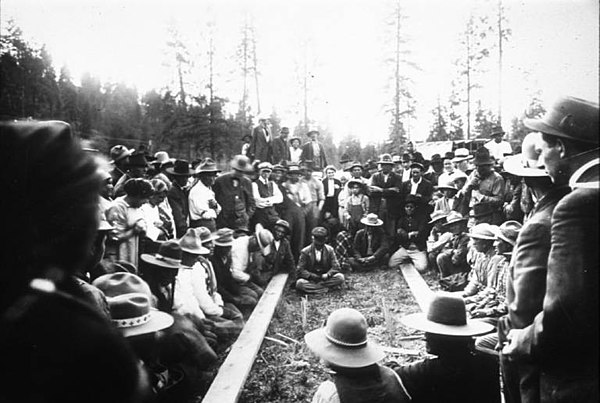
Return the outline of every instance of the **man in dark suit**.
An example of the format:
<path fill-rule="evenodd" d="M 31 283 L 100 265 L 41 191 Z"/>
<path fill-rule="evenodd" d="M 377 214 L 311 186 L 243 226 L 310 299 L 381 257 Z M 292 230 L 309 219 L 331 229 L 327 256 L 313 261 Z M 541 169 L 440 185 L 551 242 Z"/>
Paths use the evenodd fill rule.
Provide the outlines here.
<path fill-rule="evenodd" d="M 527 119 L 523 122 L 527 128 L 542 133 L 541 156 L 545 167 L 556 186 L 568 184 L 574 189 L 556 204 L 551 220 L 551 247 L 548 259 L 545 294 L 542 312 L 537 314 L 532 324 L 524 329 L 512 329 L 506 337 L 510 343 L 504 347 L 502 353 L 515 362 L 530 362 L 540 369 L 540 402 L 585 402 L 598 401 L 600 396 L 598 377 L 599 343 L 599 256 L 598 252 L 599 234 L 599 202 L 600 196 L 598 170 L 599 117 L 600 111 L 598 103 L 570 97 L 565 97 L 558 100 L 541 119 Z"/>
<path fill-rule="evenodd" d="M 330 165 L 325 168 L 325 178 L 322 180 L 325 200 L 321 209 L 321 221 L 332 219 L 335 219 L 339 221 L 339 205 L 338 198 L 339 194 L 342 189 L 342 185 L 340 181 L 334 177 L 336 170 L 335 166 Z"/>
<path fill-rule="evenodd" d="M 253 171 L 252 165 L 247 157 L 240 155 L 236 155 L 232 160 L 231 164 L 232 171 L 218 177 L 215 181 L 213 188 L 217 202 L 222 209 L 217 218 L 216 224 L 218 228 L 226 227 L 234 230 L 249 231 L 249 221 L 254 213 L 256 207 L 253 195 L 251 181 L 245 176 Z"/>
<path fill-rule="evenodd" d="M 327 158 L 325 150 L 323 146 L 318 140 L 319 132 L 315 130 L 310 130 L 307 134 L 310 140 L 302 146 L 302 151 L 300 159 L 301 162 L 308 161 L 312 161 L 314 170 L 319 171 L 328 165 Z"/>
<path fill-rule="evenodd" d="M 408 194 L 404 208 L 406 214 L 398 220 L 397 226 L 397 236 L 396 245 L 399 245 L 399 249 L 391 256 L 388 264 L 390 268 L 398 268 L 401 264 L 408 263 L 413 264 L 415 268 L 420 272 L 426 271 L 428 266 L 427 251 L 427 247 L 426 243 L 430 228 L 428 222 L 428 217 L 419 212 L 419 206 L 422 202 L 420 197 Z"/>
<path fill-rule="evenodd" d="M 411 171 L 411 179 L 401 184 L 402 186 L 401 190 L 402 200 L 406 199 L 409 194 L 418 197 L 421 202 L 416 213 L 428 217 L 433 211 L 433 206 L 430 205 L 430 201 L 432 200 L 433 186 L 429 181 L 423 178 L 423 174 L 424 168 L 422 164 L 417 162 L 412 162 L 409 167 Z"/>
<path fill-rule="evenodd" d="M 269 126 L 269 118 L 262 116 L 259 119 L 259 124 L 253 129 L 252 138 L 248 149 L 247 156 L 252 160 L 256 160 L 269 162 L 271 160 L 272 146 L 272 137 Z"/>
<path fill-rule="evenodd" d="M 187 182 L 190 176 L 194 174 L 187 160 L 176 160 L 173 167 L 166 168 L 165 173 L 169 176 L 172 181 L 172 185 L 167 194 L 168 202 L 172 209 L 173 217 L 175 225 L 175 234 L 177 238 L 181 238 L 186 232 L 189 226 L 189 202 L 188 197 L 189 189 L 187 189 Z"/>
<path fill-rule="evenodd" d="M 381 167 L 381 171 L 376 173 L 370 178 L 369 193 L 370 204 L 369 208 L 370 212 L 377 214 L 384 222 L 384 230 L 389 237 L 393 236 L 395 232 L 395 222 L 401 214 L 402 205 L 401 192 L 401 176 L 393 172 L 394 163 L 390 154 L 383 154 L 377 163 Z"/>
<path fill-rule="evenodd" d="M 264 257 L 264 263 L 261 271 L 263 275 L 266 274 L 268 279 L 272 278 L 272 276 L 280 272 L 290 272 L 293 274 L 295 263 L 290 244 L 286 237 L 290 234 L 290 225 L 286 220 L 279 219 L 273 227 L 273 240 L 271 243 L 271 249 L 269 254 Z"/>
<path fill-rule="evenodd" d="M 327 239 L 328 234 L 326 229 L 322 227 L 317 227 L 312 230 L 312 243 L 301 251 L 297 269 L 297 274 L 296 289 L 301 292 L 314 294 L 326 292 L 333 287 L 342 285 L 346 279 L 340 271 L 340 267 L 333 248 L 325 243 Z"/>
<path fill-rule="evenodd" d="M 290 149 L 288 144 L 289 128 L 287 127 L 281 127 L 280 134 L 277 138 L 273 139 L 272 146 L 272 164 L 282 164 L 282 162 L 287 162 L 291 160 Z"/>

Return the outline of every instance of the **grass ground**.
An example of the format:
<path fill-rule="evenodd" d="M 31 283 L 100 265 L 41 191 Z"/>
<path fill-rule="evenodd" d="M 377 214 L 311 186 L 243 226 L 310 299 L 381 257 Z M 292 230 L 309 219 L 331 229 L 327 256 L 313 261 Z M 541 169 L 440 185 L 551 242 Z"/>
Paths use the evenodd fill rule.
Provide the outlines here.
<path fill-rule="evenodd" d="M 321 326 L 332 311 L 342 307 L 350 307 L 359 310 L 366 318 L 369 325 L 369 336 L 383 346 L 408 350 L 403 352 L 388 352 L 386 360 L 396 360 L 402 363 L 409 363 L 421 359 L 425 356 L 424 340 L 421 333 L 405 327 L 399 322 L 399 318 L 410 313 L 418 312 L 419 308 L 400 272 L 388 269 L 364 273 L 348 273 L 345 288 L 321 295 L 307 297 L 306 323 L 303 323 L 302 297 L 293 290 L 287 288 L 271 322 L 267 335 L 268 339 L 264 340 L 239 401 L 243 403 L 262 402 L 310 402 L 319 384 L 328 376 L 325 368 L 306 346 L 303 340 L 304 334 Z M 424 279 L 432 289 L 437 289 L 435 275 L 425 274 Z"/>

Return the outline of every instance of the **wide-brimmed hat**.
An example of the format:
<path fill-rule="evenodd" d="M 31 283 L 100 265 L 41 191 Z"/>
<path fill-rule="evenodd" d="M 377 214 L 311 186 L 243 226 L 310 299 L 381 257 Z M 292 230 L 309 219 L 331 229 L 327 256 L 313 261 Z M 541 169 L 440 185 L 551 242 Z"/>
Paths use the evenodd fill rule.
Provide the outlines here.
<path fill-rule="evenodd" d="M 275 223 L 274 226 L 277 226 L 282 228 L 287 232 L 285 233 L 290 233 L 290 225 L 288 221 L 282 219 L 278 219 Z"/>
<path fill-rule="evenodd" d="M 363 217 L 360 221 L 361 223 L 368 226 L 379 226 L 383 225 L 383 221 L 374 213 L 370 213 Z"/>
<path fill-rule="evenodd" d="M 161 164 L 170 160 L 169 154 L 165 151 L 159 151 L 154 154 L 154 162 L 160 164 Z"/>
<path fill-rule="evenodd" d="M 180 246 L 182 251 L 196 255 L 208 254 L 209 250 L 203 246 L 196 228 L 189 228 L 184 235 L 179 241 Z"/>
<path fill-rule="evenodd" d="M 301 174 L 301 171 L 298 165 L 294 164 L 290 164 L 288 167 L 288 174 Z"/>
<path fill-rule="evenodd" d="M 285 134 L 289 134 L 290 132 L 289 128 L 287 127 L 281 127 L 280 132 L 280 133 Z"/>
<path fill-rule="evenodd" d="M 452 336 L 461 336 L 468 337 L 485 334 L 493 330 L 493 325 L 480 321 L 472 320 L 468 320 L 466 314 L 465 303 L 462 297 L 446 292 L 438 292 L 434 294 L 426 313 L 416 313 L 405 316 L 400 319 L 403 324 L 409 327 L 429 333 Z"/>
<path fill-rule="evenodd" d="M 269 254 L 271 249 L 271 243 L 273 242 L 274 238 L 271 232 L 264 228 L 260 223 L 256 225 L 255 230 L 255 234 L 258 244 L 261 249 L 263 255 L 265 256 Z"/>
<path fill-rule="evenodd" d="M 213 241 L 216 246 L 224 246 L 222 247 L 230 246 L 233 244 L 233 240 L 234 230 L 233 230 L 229 228 L 219 228 L 214 234 L 215 237 Z"/>
<path fill-rule="evenodd" d="M 254 168 L 253 168 L 251 160 L 247 156 L 241 155 L 235 155 L 230 163 L 231 168 L 234 170 L 245 173 L 250 173 L 254 172 Z"/>
<path fill-rule="evenodd" d="M 441 220 L 445 220 L 448 215 L 448 213 L 442 210 L 436 210 L 431 214 L 429 224 L 432 224 L 436 222 Z"/>
<path fill-rule="evenodd" d="M 143 254 L 140 256 L 141 260 L 152 265 L 172 269 L 178 269 L 182 266 L 181 262 L 182 258 L 182 249 L 177 241 L 172 240 L 161 243 L 156 254 L 153 255 L 149 254 Z"/>
<path fill-rule="evenodd" d="M 151 307 L 152 296 L 149 285 L 135 274 L 124 272 L 118 272 L 97 277 L 92 284 L 103 292 L 106 297 L 110 312 L 112 322 L 125 337 L 130 337 L 155 332 L 170 327 L 174 321 L 172 316 Z"/>
<path fill-rule="evenodd" d="M 294 141 L 297 140 L 300 144 L 301 142 L 302 141 L 300 137 L 296 136 L 291 136 L 288 140 L 288 141 L 290 144 Z"/>
<path fill-rule="evenodd" d="M 541 150 L 538 146 L 542 140 L 542 134 L 538 132 L 532 132 L 525 136 L 522 143 L 522 153 L 506 158 L 503 165 L 505 171 L 516 176 L 527 177 L 542 177 L 549 176 L 545 169 L 543 162 L 541 160 Z"/>
<path fill-rule="evenodd" d="M 148 162 L 145 155 L 143 153 L 139 153 L 135 152 L 135 153 L 131 154 L 128 159 L 126 163 L 126 167 L 130 168 L 141 167 L 141 168 L 148 167 Z"/>
<path fill-rule="evenodd" d="M 514 220 L 510 220 L 505 222 L 498 227 L 494 227 L 496 237 L 514 246 L 516 245 L 516 241 L 519 233 L 522 228 L 522 224 Z"/>
<path fill-rule="evenodd" d="M 458 212 L 454 211 L 451 211 L 446 218 L 446 223 L 443 224 L 444 228 L 445 227 L 458 223 L 463 223 L 467 221 L 468 219 L 467 217 L 463 217 L 463 215 Z"/>
<path fill-rule="evenodd" d="M 331 313 L 328 318 L 325 327 L 312 331 L 305 335 L 305 341 L 307 345 L 314 353 L 327 362 L 338 366 L 350 368 L 359 368 L 371 365 L 383 359 L 386 355 L 381 348 L 367 337 L 368 324 L 364 316 L 359 312 L 350 308 L 341 308 Z"/>
<path fill-rule="evenodd" d="M 202 244 L 212 241 L 216 238 L 216 234 L 211 232 L 208 228 L 204 227 L 199 227 L 197 228 L 196 229 L 196 233 L 199 239 Z"/>
<path fill-rule="evenodd" d="M 502 128 L 501 126 L 493 126 L 491 130 L 490 137 L 500 136 L 504 136 L 505 132 Z"/>
<path fill-rule="evenodd" d="M 310 137 L 312 134 L 316 133 L 318 135 L 321 133 L 317 130 L 309 130 L 306 134 L 306 136 Z"/>
<path fill-rule="evenodd" d="M 199 164 L 196 168 L 194 172 L 195 174 L 214 173 L 218 173 L 222 171 L 217 168 L 216 162 L 210 158 L 207 158 Z"/>
<path fill-rule="evenodd" d="M 438 163 L 443 163 L 443 160 L 440 155 L 436 153 L 431 156 L 430 161 L 431 164 Z"/>
<path fill-rule="evenodd" d="M 529 129 L 560 137 L 587 143 L 597 144 L 599 141 L 599 119 L 600 111 L 598 103 L 572 97 L 563 97 L 556 100 L 541 119 L 524 119 L 523 124 Z"/>
<path fill-rule="evenodd" d="M 387 153 L 385 153 L 380 156 L 379 161 L 377 161 L 377 164 L 386 165 L 394 165 L 394 163 L 391 154 Z"/>
<path fill-rule="evenodd" d="M 480 147 L 476 152 L 473 160 L 473 164 L 476 166 L 487 165 L 494 165 L 496 162 L 494 158 L 491 155 L 489 151 L 486 147 Z"/>
<path fill-rule="evenodd" d="M 348 188 L 350 188 L 356 185 L 362 188 L 364 187 L 364 183 L 362 181 L 355 179 L 349 179 L 347 183 Z"/>
<path fill-rule="evenodd" d="M 458 189 L 455 184 L 454 181 L 455 179 L 453 174 L 452 176 L 448 178 L 448 179 L 438 183 L 436 187 L 437 190 L 454 190 L 458 191 Z"/>
<path fill-rule="evenodd" d="M 462 171 L 457 169 L 458 170 L 455 170 L 451 177 L 453 182 L 456 183 L 457 180 L 461 180 L 461 179 L 466 181 L 468 178 L 467 174 L 466 173 Z"/>
<path fill-rule="evenodd" d="M 195 173 L 190 169 L 190 163 L 186 160 L 176 159 L 172 167 L 165 168 L 165 172 L 168 174 L 178 176 L 190 176 Z"/>
<path fill-rule="evenodd" d="M 487 223 L 481 223 L 472 227 L 470 232 L 467 235 L 472 238 L 476 239 L 489 240 L 495 240 L 496 236 L 497 226 L 492 225 Z"/>
<path fill-rule="evenodd" d="M 487 216 L 494 214 L 497 210 L 488 203 L 477 203 L 479 204 L 474 204 L 472 208 L 472 212 L 470 213 L 470 217 L 475 218 L 479 218 Z"/>
<path fill-rule="evenodd" d="M 263 161 L 265 162 L 260 162 L 257 166 L 258 173 L 264 170 L 271 172 L 273 169 L 273 165 L 267 161 Z"/>
<path fill-rule="evenodd" d="M 115 163 L 131 155 L 135 152 L 135 149 L 128 149 L 126 146 L 122 145 L 115 145 L 110 149 L 110 153 L 111 163 Z"/>
<path fill-rule="evenodd" d="M 402 162 L 401 157 L 398 155 L 392 155 L 392 162 L 393 160 L 394 164 L 398 164 Z"/>
<path fill-rule="evenodd" d="M 468 149 L 464 148 L 459 148 L 454 151 L 454 158 L 451 160 L 456 163 L 464 161 L 473 158 L 470 153 Z"/>
<path fill-rule="evenodd" d="M 363 165 L 358 161 L 354 161 L 349 164 L 349 166 L 344 170 L 348 171 L 352 171 L 351 170 L 356 167 L 361 167 L 359 168 L 363 169 Z"/>

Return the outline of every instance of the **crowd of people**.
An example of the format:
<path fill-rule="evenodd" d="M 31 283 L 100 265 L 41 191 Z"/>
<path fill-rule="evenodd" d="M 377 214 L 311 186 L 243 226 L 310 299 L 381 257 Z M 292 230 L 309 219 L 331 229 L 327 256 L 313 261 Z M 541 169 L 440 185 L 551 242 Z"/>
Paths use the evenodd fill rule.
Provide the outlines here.
<path fill-rule="evenodd" d="M 524 121 L 532 132 L 524 138 L 520 153 L 514 156 L 500 126 L 493 129 L 492 140 L 473 154 L 462 148 L 425 159 L 409 141 L 404 152 L 383 153 L 376 162 L 343 161 L 340 166 L 332 166 L 316 131 L 309 131 L 304 145 L 283 126 L 276 138 L 264 117 L 224 173 L 210 157 L 190 163 L 161 151 L 151 155 L 119 145 L 112 147 L 108 158 L 78 145 L 65 122 L 3 122 L 0 153 L 9 168 L 2 173 L 8 242 L 2 246 L 4 272 L 1 290 L 0 356 L 6 359 L 1 396 L 9 400 L 84 401 L 177 401 L 196 394 L 204 373 L 235 340 L 272 277 L 278 272 L 290 272 L 291 284 L 299 293 L 318 294 L 342 288 L 353 271 L 396 270 L 407 264 L 436 275 L 444 292 L 434 297 L 428 313 L 402 319 L 406 325 L 425 332 L 428 350 L 438 358 L 406 367 L 395 363 L 379 365 L 383 353 L 366 337 L 366 322 L 359 312 L 349 309 L 333 312 L 324 328 L 306 335 L 307 344 L 332 368 L 334 381 L 321 385 L 313 401 L 333 402 L 342 401 L 491 402 L 500 400 L 499 366 L 506 402 L 598 401 L 598 104 L 568 97 L 559 100 L 542 119 Z M 101 374 L 113 387 L 91 397 L 86 391 L 89 380 Z"/>

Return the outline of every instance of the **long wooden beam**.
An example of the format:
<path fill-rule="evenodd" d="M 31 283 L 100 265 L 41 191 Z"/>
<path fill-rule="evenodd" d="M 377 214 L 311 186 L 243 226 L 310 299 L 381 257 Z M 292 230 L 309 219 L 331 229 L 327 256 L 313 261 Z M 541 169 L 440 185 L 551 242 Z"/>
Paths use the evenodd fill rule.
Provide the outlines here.
<path fill-rule="evenodd" d="M 418 271 L 415 268 L 413 264 L 401 264 L 400 268 L 405 279 L 416 301 L 423 312 L 427 312 L 433 293 Z"/>

